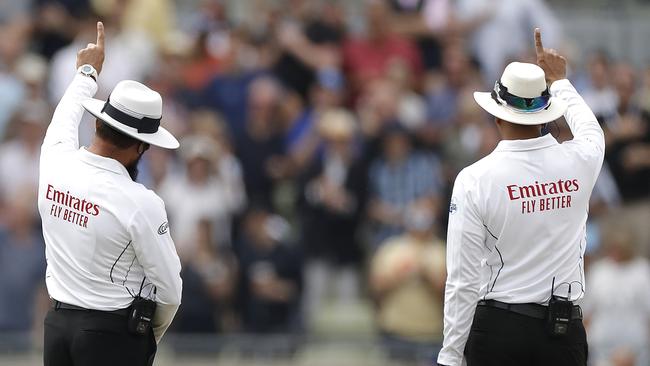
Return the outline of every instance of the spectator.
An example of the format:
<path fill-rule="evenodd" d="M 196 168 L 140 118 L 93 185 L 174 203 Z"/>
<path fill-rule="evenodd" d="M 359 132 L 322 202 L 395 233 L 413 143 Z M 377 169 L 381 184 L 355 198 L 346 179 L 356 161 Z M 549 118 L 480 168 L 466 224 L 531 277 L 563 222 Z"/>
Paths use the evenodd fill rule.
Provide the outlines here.
<path fill-rule="evenodd" d="M 445 266 L 445 250 L 442 242 L 435 233 L 435 215 L 432 205 L 422 201 L 408 207 L 405 224 L 407 232 L 400 236 L 390 238 L 378 250 L 371 261 L 370 285 L 377 302 L 377 321 L 386 347 L 392 359 L 428 361 L 435 349 L 441 347 L 443 319 L 443 304 L 446 273 Z"/>
<path fill-rule="evenodd" d="M 423 97 L 412 89 L 413 80 L 413 76 L 404 62 L 395 61 L 391 64 L 387 73 L 387 78 L 392 82 L 395 87 L 397 95 L 397 112 L 396 116 L 400 123 L 412 131 L 422 127 L 426 121 L 426 103 Z"/>
<path fill-rule="evenodd" d="M 634 360 L 630 365 L 648 365 L 650 361 L 648 350 L 650 342 L 650 284 L 650 264 L 647 259 L 636 255 L 636 246 L 644 243 L 636 243 L 633 234 L 628 225 L 616 222 L 604 231 L 603 238 L 605 257 L 592 264 L 587 278 L 588 290 L 585 294 L 584 311 L 589 324 L 588 329 L 590 344 L 590 356 L 594 361 L 594 365 L 607 365 L 614 364 L 614 358 L 630 358 Z M 624 355 L 630 352 L 632 357 Z"/>
<path fill-rule="evenodd" d="M 442 76 L 434 77 L 427 91 L 427 124 L 420 129 L 424 141 L 428 146 L 437 147 L 441 139 L 445 138 L 445 133 L 458 118 L 459 98 L 464 89 L 476 84 L 476 71 L 472 66 L 469 58 L 461 42 L 455 42 L 444 48 L 443 55 Z"/>
<path fill-rule="evenodd" d="M 477 90 L 478 87 L 468 86 L 458 92 L 457 110 L 454 122 L 445 133 L 442 142 L 442 151 L 446 165 L 450 169 L 448 183 L 451 184 L 452 180 L 461 169 L 475 162 L 492 151 L 496 146 L 498 142 L 498 132 L 493 123 L 489 123 L 483 110 L 478 107 L 473 97 L 473 90 Z"/>
<path fill-rule="evenodd" d="M 37 52 L 49 60 L 59 50 L 72 42 L 84 17 L 88 17 L 91 13 L 91 6 L 89 0 L 37 0 L 31 1 L 32 5 L 33 22 L 34 30 L 34 41 Z M 27 3 L 21 1 L 18 3 Z"/>
<path fill-rule="evenodd" d="M 302 171 L 307 165 L 311 164 L 321 144 L 321 140 L 316 127 L 317 122 L 325 111 L 341 106 L 343 99 L 343 84 L 342 75 L 334 70 L 323 70 L 317 74 L 317 81 L 311 87 L 309 93 L 309 105 L 301 111 L 298 115 L 294 117 L 287 129 L 285 137 L 285 146 L 290 157 L 298 170 Z"/>
<path fill-rule="evenodd" d="M 235 146 L 226 124 L 218 114 L 208 110 L 195 110 L 190 117 L 190 134 L 209 137 L 216 141 L 219 151 L 219 157 L 217 165 L 217 174 L 227 187 L 228 193 L 238 214 L 244 208 L 247 200 L 244 187 L 241 164 L 234 152 Z"/>
<path fill-rule="evenodd" d="M 350 113 L 342 109 L 335 109 L 324 112 L 318 123 L 318 130 L 324 141 L 324 147 L 319 159 L 313 161 L 301 178 L 300 216 L 301 220 L 301 240 L 309 259 L 306 268 L 306 312 L 308 317 L 314 316 L 328 298 L 333 299 L 336 304 L 348 304 L 360 300 L 360 285 L 358 269 L 362 261 L 362 250 L 357 238 L 357 229 L 362 217 L 365 200 L 366 172 L 358 159 L 355 149 L 355 121 Z M 327 295 L 334 292 L 334 296 Z"/>
<path fill-rule="evenodd" d="M 284 150 L 279 109 L 281 89 L 275 80 L 267 77 L 262 77 L 251 83 L 248 104 L 248 118 L 246 122 L 246 129 L 241 137 L 237 142 L 237 154 L 241 159 L 247 195 L 251 201 L 269 206 L 272 202 L 273 191 L 277 181 L 289 172 L 288 160 L 284 157 Z"/>
<path fill-rule="evenodd" d="M 40 148 L 51 114 L 50 106 L 43 100 L 25 101 L 16 116 L 17 133 L 15 137 L 0 146 L 0 205 L 3 199 L 9 199 L 22 189 L 30 189 L 36 193 L 38 182 Z"/>
<path fill-rule="evenodd" d="M 200 94 L 200 103 L 204 107 L 213 109 L 222 114 L 230 130 L 236 139 L 240 139 L 245 133 L 250 103 L 249 93 L 252 82 L 258 78 L 265 70 L 260 61 L 260 49 L 254 45 L 248 33 L 243 30 L 230 31 L 227 52 L 221 66 L 221 72 L 215 75 L 207 84 Z"/>
<path fill-rule="evenodd" d="M 385 131 L 383 138 L 383 155 L 372 163 L 369 174 L 369 217 L 376 226 L 372 240 L 373 246 L 376 247 L 389 237 L 401 234 L 404 228 L 406 208 L 418 201 L 430 201 L 435 205 L 439 200 L 442 187 L 440 165 L 436 156 L 414 149 L 411 138 L 405 129 L 398 124 L 394 124 Z"/>
<path fill-rule="evenodd" d="M 399 119 L 400 107 L 400 91 L 399 86 L 392 80 L 388 78 L 382 78 L 371 81 L 365 88 L 364 92 L 358 100 L 357 106 L 357 110 L 360 120 L 361 131 L 365 140 L 369 141 L 377 139 L 386 126 L 395 123 L 402 123 Z"/>
<path fill-rule="evenodd" d="M 170 176 L 161 184 L 160 193 L 166 203 L 171 223 L 174 228 L 172 232 L 180 258 L 192 257 L 197 250 L 197 228 L 200 222 L 205 220 L 215 232 L 214 242 L 218 245 L 229 245 L 231 238 L 231 228 L 233 216 L 237 214 L 243 205 L 242 196 L 233 191 L 232 183 L 219 174 L 219 148 L 215 141 L 206 136 L 188 136 L 183 141 L 181 153 L 186 165 L 185 171 L 179 176 Z"/>
<path fill-rule="evenodd" d="M 295 91 L 306 100 L 311 86 L 319 77 L 319 73 L 328 72 L 340 73 L 341 61 L 341 45 L 343 34 L 338 27 L 340 20 L 340 4 L 333 3 L 331 4 L 322 4 L 318 7 L 312 6 L 306 15 L 306 22 L 302 28 L 297 21 L 299 19 L 287 20 L 277 26 L 276 37 L 282 52 L 273 68 L 273 72 L 288 89 Z M 321 15 L 320 10 L 325 11 Z"/>
<path fill-rule="evenodd" d="M 363 37 L 347 39 L 344 44 L 343 54 L 344 60 L 344 67 L 349 78 L 352 96 L 357 97 L 365 85 L 374 80 L 385 76 L 391 63 L 400 61 L 405 63 L 414 81 L 419 80 L 422 72 L 422 60 L 417 46 L 409 39 L 395 34 L 390 25 L 388 4 L 381 0 L 366 0 L 366 6 L 367 28 L 366 33 Z"/>
<path fill-rule="evenodd" d="M 189 61 L 193 40 L 183 32 L 168 33 L 159 49 L 157 63 L 147 76 L 147 80 L 153 89 L 160 93 L 164 101 L 163 112 L 164 117 L 163 121 L 165 128 L 176 135 L 187 135 L 189 114 L 188 109 L 192 108 L 199 103 L 199 91 L 191 89 L 184 77 L 184 72 Z"/>
<path fill-rule="evenodd" d="M 26 22 L 19 20 L 0 22 L 0 31 L 3 35 L 0 39 L 0 142 L 5 136 L 5 131 L 8 124 L 14 113 L 28 93 L 26 85 L 17 72 L 20 65 L 20 59 L 27 47 L 28 37 L 28 28 Z"/>
<path fill-rule="evenodd" d="M 393 10 L 391 20 L 392 26 L 397 33 L 402 35 L 411 37 L 416 40 L 419 47 L 423 63 L 427 70 L 438 69 L 441 64 L 442 42 L 447 31 L 447 25 L 451 7 L 448 0 L 417 0 L 413 1 L 393 0 L 386 0 L 390 4 Z"/>
<path fill-rule="evenodd" d="M 171 0 L 119 0 L 118 3 L 123 9 L 124 14 L 121 19 L 124 29 L 133 30 L 139 33 L 144 33 L 150 39 L 154 41 L 158 46 L 162 45 L 170 32 L 175 22 L 175 2 Z"/>
<path fill-rule="evenodd" d="M 614 117 L 617 112 L 617 97 L 616 92 L 612 86 L 612 71 L 608 56 L 603 52 L 598 52 L 591 55 L 588 64 L 588 78 L 586 88 L 582 93 L 585 101 L 593 111 L 596 116 L 601 123 Z"/>
<path fill-rule="evenodd" d="M 244 219 L 241 241 L 236 248 L 241 268 L 239 281 L 241 302 L 241 313 L 243 330 L 247 332 L 269 334 L 294 332 L 300 329 L 300 301 L 302 290 L 302 259 L 298 249 L 287 243 L 288 226 L 285 220 L 264 209 L 252 208 Z"/>
<path fill-rule="evenodd" d="M 622 64 L 617 66 L 615 73 L 617 100 L 617 114 L 610 119 L 605 121 L 605 128 L 608 146 L 608 152 L 606 160 L 614 176 L 624 202 L 646 199 L 650 197 L 650 160 L 648 154 L 650 139 L 650 116 L 642 114 L 641 109 L 636 98 L 637 87 L 635 71 L 630 65 Z"/>
<path fill-rule="evenodd" d="M 197 247 L 190 257 L 184 260 L 181 274 L 184 286 L 182 299 L 183 307 L 179 309 L 174 322 L 174 330 L 183 333 L 213 333 L 233 330 L 235 322 L 231 307 L 236 285 L 237 271 L 236 261 L 230 250 L 224 247 L 217 248 L 213 236 L 214 231 L 209 220 L 202 220 L 197 223 Z"/>
<path fill-rule="evenodd" d="M 31 343 L 31 336 L 30 332 L 44 317 L 45 311 L 38 308 L 38 298 L 45 290 L 44 286 L 45 270 L 44 245 L 34 206 L 36 196 L 34 190 L 24 189 L 15 193 L 11 198 L 7 208 L 11 215 L 6 215 L 4 224 L 0 224 L 0 336 L 5 332 L 14 332 L 9 344 L 19 349 L 27 350 Z M 4 348 L 2 342 L 0 342 L 0 349 Z"/>

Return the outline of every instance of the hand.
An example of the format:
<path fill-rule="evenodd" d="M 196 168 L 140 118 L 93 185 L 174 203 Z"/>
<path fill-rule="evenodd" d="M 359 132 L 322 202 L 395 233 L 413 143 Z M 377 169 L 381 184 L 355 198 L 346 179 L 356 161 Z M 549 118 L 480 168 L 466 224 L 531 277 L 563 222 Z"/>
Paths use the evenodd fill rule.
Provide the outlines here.
<path fill-rule="evenodd" d="M 565 79 L 566 77 L 566 59 L 562 56 L 554 49 L 547 49 L 543 47 L 541 37 L 541 32 L 539 28 L 535 28 L 534 34 L 537 63 L 545 72 L 546 80 L 549 85 L 558 80 Z"/>
<path fill-rule="evenodd" d="M 78 69 L 81 65 L 89 64 L 96 69 L 98 74 L 100 73 L 103 65 L 104 59 L 104 38 L 105 40 L 104 31 L 104 26 L 102 22 L 97 22 L 97 40 L 95 44 L 91 43 L 88 44 L 87 47 L 77 52 L 77 60 L 76 65 Z"/>

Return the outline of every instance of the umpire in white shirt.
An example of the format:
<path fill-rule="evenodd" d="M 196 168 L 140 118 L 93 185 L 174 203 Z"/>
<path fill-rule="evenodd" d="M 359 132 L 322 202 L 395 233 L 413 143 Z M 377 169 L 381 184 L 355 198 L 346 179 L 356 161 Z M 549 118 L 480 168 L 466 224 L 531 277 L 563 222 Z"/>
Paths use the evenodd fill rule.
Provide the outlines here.
<path fill-rule="evenodd" d="M 180 262 L 170 235 L 163 201 L 154 193 L 135 181 L 138 161 L 151 144 L 172 150 L 179 145 L 176 139 L 160 125 L 162 102 L 160 95 L 141 84 L 133 81 L 123 81 L 116 86 L 107 101 L 92 99 L 97 89 L 97 75 L 101 70 L 104 58 L 104 29 L 102 23 L 97 23 L 97 44 L 90 44 L 77 55 L 78 72 L 59 103 L 45 137 L 41 151 L 39 192 L 38 203 L 46 246 L 47 269 L 46 282 L 53 305 L 45 320 L 44 364 L 48 366 L 149 365 L 153 362 L 157 344 L 170 324 L 180 304 L 181 294 Z M 97 118 L 95 139 L 89 148 L 79 148 L 78 127 L 85 109 Z"/>
<path fill-rule="evenodd" d="M 452 194 L 447 242 L 447 261 L 448 275 L 445 294 L 443 347 L 436 361 L 441 365 L 460 365 L 539 366 L 586 365 L 587 341 L 580 307 L 574 303 L 583 297 L 585 286 L 583 263 L 586 224 L 589 198 L 604 157 L 604 135 L 593 113 L 566 78 L 566 60 L 555 51 L 543 48 L 540 33 L 536 28 L 535 41 L 538 64 L 510 63 L 491 93 L 475 93 L 476 102 L 495 118 L 502 140 L 490 155 L 461 171 L 457 177 Z M 543 134 L 543 126 L 564 115 L 575 138 L 560 145 L 551 134 Z"/>

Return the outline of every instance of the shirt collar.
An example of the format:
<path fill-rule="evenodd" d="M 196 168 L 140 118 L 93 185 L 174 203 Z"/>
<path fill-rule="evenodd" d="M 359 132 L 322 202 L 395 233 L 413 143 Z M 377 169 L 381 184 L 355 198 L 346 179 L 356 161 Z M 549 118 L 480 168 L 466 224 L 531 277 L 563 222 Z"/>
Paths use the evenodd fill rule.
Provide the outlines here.
<path fill-rule="evenodd" d="M 528 139 L 518 140 L 501 140 L 496 147 L 495 151 L 520 151 L 535 150 L 544 148 L 559 144 L 557 141 L 551 134 L 547 134 L 540 137 Z"/>
<path fill-rule="evenodd" d="M 102 169 L 106 170 L 129 177 L 129 173 L 126 169 L 121 163 L 114 159 L 98 155 L 88 151 L 85 146 L 79 149 L 79 153 L 82 161 L 89 164 Z"/>

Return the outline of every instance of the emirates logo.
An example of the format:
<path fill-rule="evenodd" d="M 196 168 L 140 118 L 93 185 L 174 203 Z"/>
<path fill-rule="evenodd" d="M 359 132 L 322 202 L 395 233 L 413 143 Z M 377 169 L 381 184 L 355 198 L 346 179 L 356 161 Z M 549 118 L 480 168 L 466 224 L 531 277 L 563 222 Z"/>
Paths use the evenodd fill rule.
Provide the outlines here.
<path fill-rule="evenodd" d="M 157 231 L 159 235 L 163 235 L 167 233 L 169 228 L 169 226 L 168 222 L 163 222 L 165 223 L 161 224 Z"/>

